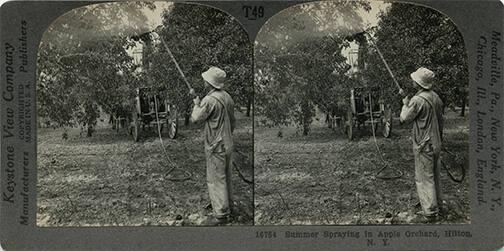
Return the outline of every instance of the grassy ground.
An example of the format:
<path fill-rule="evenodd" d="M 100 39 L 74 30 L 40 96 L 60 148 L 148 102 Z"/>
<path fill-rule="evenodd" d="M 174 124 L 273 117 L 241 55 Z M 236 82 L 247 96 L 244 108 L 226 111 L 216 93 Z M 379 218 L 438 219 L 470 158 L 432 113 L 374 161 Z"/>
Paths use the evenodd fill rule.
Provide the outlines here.
<path fill-rule="evenodd" d="M 209 201 L 206 183 L 206 170 L 201 126 L 180 127 L 178 138 L 173 140 L 167 137 L 163 139 L 171 160 L 179 168 L 170 174 L 179 177 L 185 174 L 179 170 L 186 170 L 193 175 L 188 181 L 170 181 L 167 173 L 171 166 L 168 160 L 164 158 L 159 139 L 154 131 L 146 132 L 140 142 L 136 143 L 124 132 L 118 133 L 102 122 L 93 136 L 89 138 L 80 135 L 78 129 L 69 130 L 69 139 L 63 140 L 61 136 L 63 129 L 38 129 L 38 197 L 37 226 L 97 226 L 112 225 L 116 226 L 163 225 L 177 226 L 184 225 L 200 225 L 212 211 L 203 208 Z M 252 120 L 239 113 L 235 113 L 239 121 L 235 133 L 235 145 L 240 154 L 235 154 L 235 162 L 242 172 L 252 178 Z M 231 225 L 253 224 L 253 186 L 242 181 L 237 172 L 233 169 L 233 191 L 238 213 Z"/>
<path fill-rule="evenodd" d="M 330 130 L 323 122 L 323 115 L 319 115 L 312 125 L 312 131 L 306 137 L 296 133 L 295 127 L 282 128 L 282 138 L 278 137 L 278 128 L 267 128 L 255 125 L 255 224 L 262 225 L 344 224 L 408 224 L 420 209 L 414 207 L 418 202 L 414 180 L 414 163 L 412 149 L 410 125 L 400 126 L 395 122 L 391 138 L 376 137 L 384 158 L 392 166 L 384 171 L 384 176 L 397 174 L 396 168 L 405 174 L 400 178 L 392 180 L 383 180 L 375 177 L 376 172 L 384 165 L 378 154 L 369 128 L 358 131 L 354 141 L 349 142 L 339 130 Z M 446 171 L 441 169 L 441 180 L 447 215 L 440 223 L 466 223 L 470 221 L 467 177 L 462 183 L 456 183 L 450 180 Z M 447 166 L 454 167 L 460 164 L 467 168 L 468 138 L 468 125 L 467 116 L 463 119 L 452 112 L 447 115 L 445 126 L 445 144 L 455 158 L 446 158 Z M 453 168 L 454 172 L 461 169 Z"/>

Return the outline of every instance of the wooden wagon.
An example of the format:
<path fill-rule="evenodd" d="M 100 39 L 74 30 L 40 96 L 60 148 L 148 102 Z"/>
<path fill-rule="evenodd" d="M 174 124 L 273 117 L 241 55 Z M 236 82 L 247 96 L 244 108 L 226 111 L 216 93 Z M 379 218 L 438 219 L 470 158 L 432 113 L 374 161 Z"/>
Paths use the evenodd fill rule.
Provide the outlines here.
<path fill-rule="evenodd" d="M 150 95 L 147 88 L 138 88 L 136 98 L 135 96 L 131 121 L 129 127 L 129 131 L 135 141 L 139 140 L 143 131 L 145 131 L 145 128 L 154 126 L 156 130 L 159 122 L 161 130 L 160 130 L 162 134 L 167 134 L 168 137 L 172 139 L 176 138 L 178 129 L 178 115 L 176 107 L 167 100 L 162 98 L 161 95 Z"/>
<path fill-rule="evenodd" d="M 389 137 L 392 129 L 392 110 L 390 104 L 385 104 L 381 98 L 381 90 L 377 87 L 360 87 L 351 89 L 350 92 L 349 104 L 342 108 L 334 119 L 336 124 L 347 136 L 350 141 L 354 138 L 354 130 L 367 128 L 374 129 L 374 135 L 380 130 L 384 137 Z"/>
<path fill-rule="evenodd" d="M 348 57 L 351 68 L 348 73 L 360 86 L 352 88 L 349 93 L 348 104 L 338 105 L 338 111 L 333 120 L 336 125 L 347 135 L 348 139 L 352 140 L 354 136 L 354 130 L 357 129 L 369 127 L 375 131 L 371 132 L 375 135 L 379 129 L 384 137 L 389 137 L 392 129 L 393 118 L 391 105 L 384 102 L 384 95 L 383 90 L 378 86 L 373 85 L 371 81 L 363 77 L 361 72 L 366 71 L 367 67 L 366 57 L 368 52 L 368 43 L 365 33 L 359 33 L 348 40 L 356 42 L 358 49 L 349 50 Z"/>

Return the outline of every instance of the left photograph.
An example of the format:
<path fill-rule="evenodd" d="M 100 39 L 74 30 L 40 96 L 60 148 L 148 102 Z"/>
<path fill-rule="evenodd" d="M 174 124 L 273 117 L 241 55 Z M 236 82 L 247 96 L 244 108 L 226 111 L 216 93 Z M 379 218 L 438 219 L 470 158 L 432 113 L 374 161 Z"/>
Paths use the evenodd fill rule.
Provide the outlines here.
<path fill-rule="evenodd" d="M 89 5 L 69 11 L 53 22 L 44 34 L 39 46 L 37 68 L 37 227 L 85 226 L 201 226 L 253 225 L 253 71 L 253 48 L 246 32 L 234 18 L 222 11 L 203 5 L 165 2 L 120 2 Z"/>

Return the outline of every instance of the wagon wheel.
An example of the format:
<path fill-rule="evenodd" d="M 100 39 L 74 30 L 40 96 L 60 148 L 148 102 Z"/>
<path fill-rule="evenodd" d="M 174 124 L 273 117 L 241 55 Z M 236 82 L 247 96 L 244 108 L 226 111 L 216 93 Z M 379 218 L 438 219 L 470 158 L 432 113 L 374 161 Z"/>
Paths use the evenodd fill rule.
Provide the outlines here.
<path fill-rule="evenodd" d="M 113 125 L 113 129 L 115 129 L 118 134 L 120 130 L 119 129 L 119 121 L 117 117 L 114 119 Z"/>
<path fill-rule="evenodd" d="M 384 111 L 382 121 L 383 121 L 383 125 L 382 132 L 383 136 L 387 138 L 391 136 L 390 135 L 392 128 L 392 123 L 393 121 L 391 108 L 388 106 L 387 106 Z"/>
<path fill-rule="evenodd" d="M 139 141 L 140 125 L 139 117 L 137 113 L 135 111 L 133 114 L 133 122 L 131 126 L 131 133 L 135 142 L 137 142 Z"/>
<path fill-rule="evenodd" d="M 345 116 L 342 110 L 343 109 L 339 109 L 335 115 L 334 116 L 334 124 L 341 133 L 343 134 L 347 133 L 345 131 Z"/>
<path fill-rule="evenodd" d="M 114 122 L 114 126 L 116 130 L 117 133 L 121 133 L 121 126 L 122 126 L 121 121 L 121 117 L 117 117 Z M 123 128 L 124 130 L 124 127 L 122 127 Z"/>
<path fill-rule="evenodd" d="M 170 106 L 169 114 L 167 115 L 166 122 L 166 127 L 168 131 L 168 136 L 171 140 L 172 139 L 176 138 L 178 130 L 178 114 L 177 110 L 174 106 Z"/>
<path fill-rule="evenodd" d="M 326 120 L 328 127 L 329 128 L 335 130 L 337 126 L 337 124 L 336 115 L 327 115 Z"/>
<path fill-rule="evenodd" d="M 130 136 L 132 135 L 132 130 L 128 129 L 128 125 L 132 124 L 131 123 L 130 118 L 126 118 L 126 122 L 125 126 L 126 124 L 125 128 L 127 135 Z"/>
<path fill-rule="evenodd" d="M 121 121 L 117 119 L 116 120 L 116 129 L 117 133 L 120 133 L 122 131 L 120 129 L 121 125 Z"/>
<path fill-rule="evenodd" d="M 351 108 L 348 108 L 344 119 L 344 129 L 347 136 L 349 140 L 352 140 L 353 138 L 353 130 L 354 122 L 352 110 Z"/>
<path fill-rule="evenodd" d="M 346 134 L 345 125 L 345 121 L 344 116 L 339 116 L 337 120 L 337 124 L 338 128 L 339 129 L 341 133 Z"/>

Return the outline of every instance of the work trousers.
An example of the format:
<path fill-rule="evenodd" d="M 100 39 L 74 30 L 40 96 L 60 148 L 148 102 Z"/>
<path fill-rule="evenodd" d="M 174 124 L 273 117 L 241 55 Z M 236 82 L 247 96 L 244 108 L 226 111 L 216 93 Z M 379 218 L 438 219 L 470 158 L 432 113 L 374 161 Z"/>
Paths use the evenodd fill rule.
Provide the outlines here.
<path fill-rule="evenodd" d="M 231 153 L 220 152 L 207 153 L 207 182 L 209 193 L 209 195 L 215 217 L 222 218 L 230 215 L 232 202 L 231 177 Z"/>
<path fill-rule="evenodd" d="M 419 152 L 414 151 L 415 159 L 415 179 L 418 196 L 425 216 L 433 216 L 439 213 L 439 206 L 441 203 L 440 176 L 440 170 L 441 162 L 439 157 L 439 153 L 434 153 L 431 147 L 425 147 L 428 148 Z"/>

